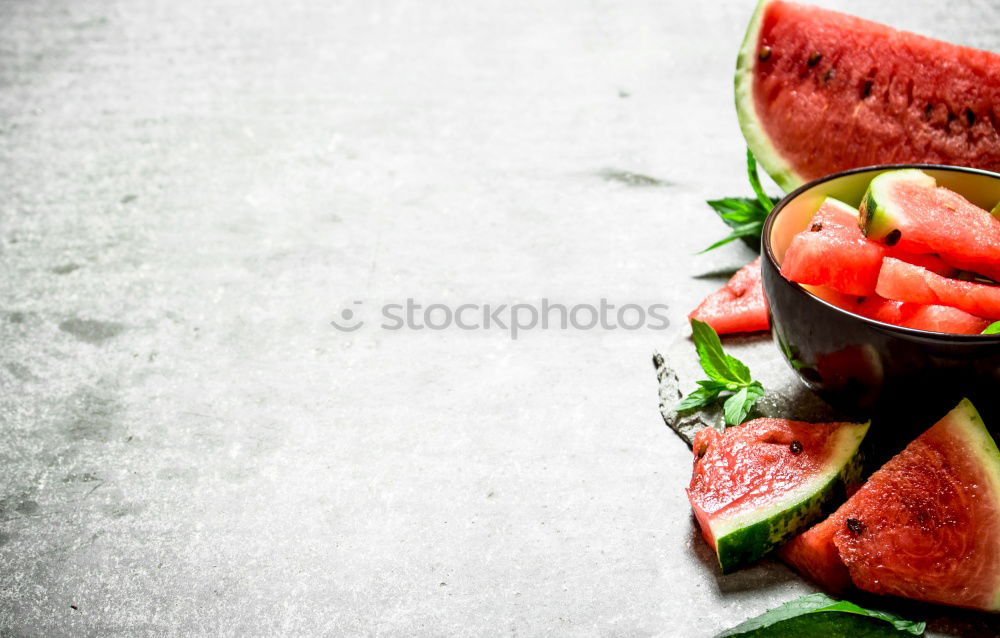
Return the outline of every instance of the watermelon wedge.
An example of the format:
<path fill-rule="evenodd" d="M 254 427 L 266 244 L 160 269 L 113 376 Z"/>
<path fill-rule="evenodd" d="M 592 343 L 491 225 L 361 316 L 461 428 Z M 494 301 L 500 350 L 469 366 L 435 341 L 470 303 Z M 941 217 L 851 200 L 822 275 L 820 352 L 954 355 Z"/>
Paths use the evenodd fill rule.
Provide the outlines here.
<path fill-rule="evenodd" d="M 956 334 L 980 334 L 992 321 L 979 317 L 950 306 L 909 303 L 881 297 L 877 294 L 865 297 L 848 296 L 822 287 L 809 287 L 810 292 L 830 303 L 855 314 L 886 323 L 920 330 Z"/>
<path fill-rule="evenodd" d="M 917 163 L 950 164 L 1000 170 L 1000 139 L 996 123 L 1000 113 L 1000 55 L 943 42 L 828 10 L 777 0 L 761 0 L 751 20 L 738 58 L 735 80 L 736 107 L 745 139 L 759 162 L 786 192 L 806 182 L 840 170 L 885 163 Z"/>
<path fill-rule="evenodd" d="M 789 244 L 781 265 L 781 274 L 787 279 L 803 284 L 828 286 L 847 295 L 866 296 L 874 294 L 883 259 L 887 255 L 918 265 L 945 276 L 952 276 L 958 271 L 935 255 L 909 253 L 896 247 L 888 247 L 866 238 L 859 227 L 859 211 L 836 199 L 827 197 L 811 219 L 809 227 L 795 236 Z"/>
<path fill-rule="evenodd" d="M 907 169 L 882 173 L 873 179 L 865 195 L 860 208 L 865 234 L 870 238 L 912 253 L 939 253 L 944 260 L 960 268 L 996 277 L 1000 272 L 1000 221 L 987 211 L 971 203 L 956 192 L 937 186 L 934 178 L 919 170 Z"/>
<path fill-rule="evenodd" d="M 708 296 L 698 307 L 689 314 L 689 318 L 697 319 L 709 324 L 718 334 L 725 334 L 769 330 L 769 319 L 767 305 L 761 280 L 760 261 L 759 257 L 738 271 L 722 288 Z"/>
<path fill-rule="evenodd" d="M 948 278 L 938 275 L 918 266 L 887 257 L 884 261 L 878 279 L 877 292 L 881 297 L 920 304 L 933 304 L 950 306 L 979 317 L 996 319 L 1000 317 L 1000 286 Z"/>
<path fill-rule="evenodd" d="M 871 476 L 871 478 L 830 517 L 789 542 L 779 555 L 799 571 L 833 591 L 841 591 L 850 584 L 865 591 L 988 611 L 1000 611 L 1000 453 L 974 406 L 966 399 Z"/>
<path fill-rule="evenodd" d="M 757 560 L 819 518 L 825 506 L 847 485 L 857 481 L 860 470 L 859 446 L 868 429 L 868 424 L 840 423 L 815 424 L 779 419 L 764 418 L 729 428 L 722 432 L 708 427 L 697 434 L 693 446 L 695 460 L 692 478 L 687 493 L 704 538 L 716 552 L 722 571 L 727 573 Z"/>

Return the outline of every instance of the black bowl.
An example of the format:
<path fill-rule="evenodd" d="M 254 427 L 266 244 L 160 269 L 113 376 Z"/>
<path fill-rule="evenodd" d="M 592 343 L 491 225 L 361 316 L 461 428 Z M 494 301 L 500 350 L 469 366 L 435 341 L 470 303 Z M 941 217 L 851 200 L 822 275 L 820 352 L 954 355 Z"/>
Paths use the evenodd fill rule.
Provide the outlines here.
<path fill-rule="evenodd" d="M 885 165 L 836 173 L 802 186 L 782 199 L 769 214 L 763 229 L 761 262 L 763 285 L 769 303 L 773 337 L 782 354 L 806 385 L 841 411 L 857 416 L 916 418 L 923 428 L 935 421 L 963 397 L 970 397 L 990 424 L 1000 415 L 1000 335 L 959 335 L 904 328 L 856 315 L 825 301 L 780 275 L 780 263 L 792 235 L 804 228 L 824 197 L 831 196 L 857 207 L 870 180 L 881 172 L 903 168 L 920 168 L 935 177 L 940 185 L 956 190 L 971 201 L 990 210 L 1000 199 L 1000 174 L 970 168 L 924 165 Z"/>

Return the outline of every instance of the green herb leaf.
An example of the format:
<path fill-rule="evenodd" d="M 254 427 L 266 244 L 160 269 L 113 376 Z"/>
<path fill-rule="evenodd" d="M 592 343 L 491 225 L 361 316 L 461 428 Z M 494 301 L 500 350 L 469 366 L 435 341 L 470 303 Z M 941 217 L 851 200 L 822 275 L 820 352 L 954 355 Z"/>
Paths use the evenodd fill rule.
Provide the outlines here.
<path fill-rule="evenodd" d="M 760 183 L 756 161 L 751 151 L 747 148 L 747 164 L 748 178 L 757 198 L 739 198 L 733 197 L 707 201 L 708 205 L 717 213 L 722 221 L 733 230 L 729 235 L 699 252 L 703 253 L 709 251 L 738 239 L 742 239 L 759 251 L 759 243 L 764 221 L 777 200 L 766 195 Z"/>
<path fill-rule="evenodd" d="M 727 425 L 738 425 L 745 420 L 756 401 L 764 394 L 764 390 L 761 384 L 756 381 L 742 388 L 737 392 L 726 400 L 723 407 L 725 421 Z"/>
<path fill-rule="evenodd" d="M 715 638 L 753 637 L 794 638 L 837 638 L 898 637 L 905 634 L 922 636 L 927 623 L 907 620 L 891 612 L 864 608 L 848 601 L 837 601 L 822 593 L 816 593 L 793 600 L 720 634 Z"/>
<path fill-rule="evenodd" d="M 766 210 L 769 213 L 775 202 L 775 201 L 765 193 L 759 179 L 756 160 L 751 150 L 747 147 L 747 167 L 748 177 L 752 188 L 757 197 L 757 199 Z"/>
<path fill-rule="evenodd" d="M 706 406 L 714 402 L 723 390 L 723 387 L 708 389 L 710 388 L 701 387 L 688 394 L 675 408 L 678 412 L 682 412 Z"/>
<path fill-rule="evenodd" d="M 696 382 L 700 387 L 689 394 L 675 407 L 679 412 L 706 406 L 716 401 L 725 393 L 727 398 L 723 408 L 726 424 L 735 425 L 743 422 L 756 402 L 764 393 L 764 387 L 758 382 L 753 380 L 749 369 L 745 364 L 734 357 L 725 353 L 717 333 L 708 324 L 692 318 L 691 322 L 693 338 L 701 366 L 709 379 Z"/>
<path fill-rule="evenodd" d="M 989 325 L 981 334 L 987 335 L 990 334 L 996 334 L 1000 333 L 1000 320 Z"/>

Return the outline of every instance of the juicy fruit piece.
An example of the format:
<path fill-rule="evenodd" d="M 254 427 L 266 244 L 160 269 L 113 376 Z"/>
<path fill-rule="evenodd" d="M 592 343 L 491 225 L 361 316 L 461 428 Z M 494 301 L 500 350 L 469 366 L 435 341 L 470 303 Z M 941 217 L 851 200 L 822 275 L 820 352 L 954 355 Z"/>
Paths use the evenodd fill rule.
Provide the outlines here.
<path fill-rule="evenodd" d="M 759 257 L 738 271 L 722 288 L 708 296 L 698 307 L 689 314 L 689 318 L 697 319 L 709 324 L 718 334 L 761 331 L 769 329 L 769 319 L 767 305 L 761 280 L 760 261 Z"/>
<path fill-rule="evenodd" d="M 838 511 L 846 524 L 837 527 L 834 538 L 835 545 L 856 586 L 867 591 L 991 611 L 1000 610 L 1000 454 L 972 403 L 965 400 L 884 466 Z"/>
<path fill-rule="evenodd" d="M 949 306 L 904 304 L 913 308 L 908 311 L 904 310 L 902 318 L 896 324 L 902 326 L 926 331 L 957 334 L 980 334 L 990 324 L 990 320 L 979 317 Z"/>
<path fill-rule="evenodd" d="M 931 304 L 951 306 L 979 317 L 996 319 L 1000 317 L 1000 286 L 947 278 L 931 272 L 926 269 L 891 258 L 886 258 L 881 269 L 876 290 L 878 294 L 889 299 L 920 304 Z"/>
<path fill-rule="evenodd" d="M 833 540 L 837 529 L 844 524 L 844 518 L 836 513 L 794 538 L 779 549 L 777 554 L 780 559 L 810 580 L 820 585 L 828 591 L 838 594 L 842 593 L 851 587 L 850 574 L 841 559 Z"/>
<path fill-rule="evenodd" d="M 857 210 L 834 198 L 826 198 L 812 218 L 808 227 L 793 238 L 788 247 L 781 265 L 781 273 L 785 278 L 802 284 L 827 286 L 847 295 L 868 296 L 874 293 L 884 256 L 889 255 L 911 263 L 915 263 L 945 276 L 954 275 L 957 271 L 933 254 L 911 254 L 894 247 L 887 247 L 866 238 L 859 227 L 859 214 Z"/>
<path fill-rule="evenodd" d="M 1000 137 L 994 127 L 1000 96 L 1000 55 L 946 43 L 832 11 L 775 0 L 761 0 L 751 21 L 737 61 L 735 87 L 737 110 L 744 135 L 757 160 L 786 192 L 812 179 L 846 169 L 888 163 L 926 163 L 971 166 L 995 171 L 1000 169 Z"/>
<path fill-rule="evenodd" d="M 989 611 L 1000 611 L 1000 452 L 971 402 L 966 399 L 872 475 L 870 479 L 828 519 L 792 540 L 781 552 L 781 556 L 800 571 L 833 590 L 843 589 L 845 570 L 851 584 L 865 591 Z"/>
<path fill-rule="evenodd" d="M 826 198 L 813 217 L 808 228 L 795 236 L 790 243 L 781 265 L 781 274 L 787 279 L 800 283 L 814 285 L 827 285 L 845 294 L 863 296 L 874 293 L 884 253 L 883 247 L 865 238 L 858 226 L 858 211 L 850 206 L 833 198 Z"/>
<path fill-rule="evenodd" d="M 985 210 L 976 206 L 954 191 L 937 186 L 934 178 L 917 169 L 884 172 L 873 179 L 862 201 L 860 208 L 864 233 L 870 238 L 912 253 L 938 253 L 947 262 L 960 268 L 993 276 L 1000 272 L 1000 221 Z"/>
<path fill-rule="evenodd" d="M 704 537 L 717 554 L 722 570 L 725 574 L 755 561 L 815 521 L 840 489 L 857 480 L 860 470 L 858 448 L 868 429 L 868 424 L 840 423 L 815 424 L 765 417 L 720 432 L 709 427 L 699 432 L 694 441 L 695 460 L 693 474 L 687 493 Z"/>

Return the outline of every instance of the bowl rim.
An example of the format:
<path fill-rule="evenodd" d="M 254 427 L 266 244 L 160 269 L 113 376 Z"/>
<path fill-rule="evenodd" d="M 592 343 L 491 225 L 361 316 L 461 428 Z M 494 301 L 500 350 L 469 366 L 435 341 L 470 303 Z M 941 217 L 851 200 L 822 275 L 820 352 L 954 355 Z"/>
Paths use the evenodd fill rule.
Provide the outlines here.
<path fill-rule="evenodd" d="M 783 197 L 771 210 L 765 220 L 761 235 L 762 256 L 767 259 L 779 277 L 801 295 L 812 301 L 825 306 L 835 312 L 862 322 L 882 331 L 899 334 L 907 337 L 946 342 L 959 342 L 985 344 L 1000 344 L 1000 333 L 987 335 L 979 334 L 959 334 L 916 329 L 883 322 L 856 314 L 832 304 L 811 293 L 799 284 L 786 279 L 780 273 L 780 267 L 771 247 L 771 229 L 776 218 L 788 204 L 808 190 L 832 180 L 857 174 L 869 172 L 906 169 L 919 169 L 940 170 L 973 174 L 1000 180 L 1000 173 L 969 167 L 921 163 L 902 163 L 873 165 L 854 168 L 829 174 L 801 185 Z"/>

